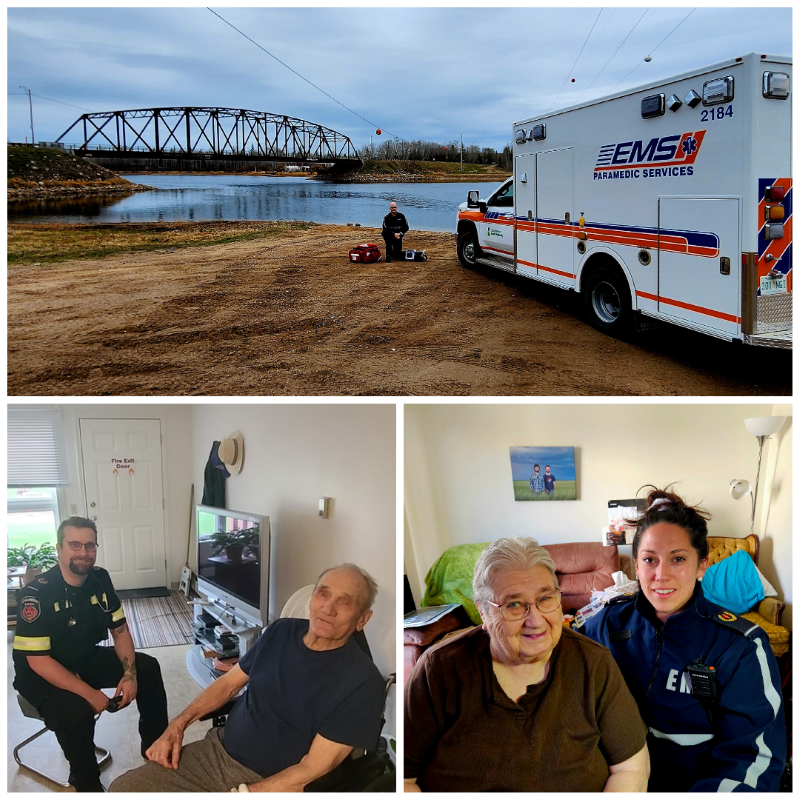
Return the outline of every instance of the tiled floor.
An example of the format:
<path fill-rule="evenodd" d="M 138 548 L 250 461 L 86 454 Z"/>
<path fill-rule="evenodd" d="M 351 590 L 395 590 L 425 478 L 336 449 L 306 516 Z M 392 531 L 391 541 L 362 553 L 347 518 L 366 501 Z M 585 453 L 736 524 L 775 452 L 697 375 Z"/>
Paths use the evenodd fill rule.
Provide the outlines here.
<path fill-rule="evenodd" d="M 112 757 L 102 770 L 101 780 L 106 786 L 119 775 L 144 763 L 139 751 L 138 714 L 135 704 L 115 714 L 102 713 L 96 728 L 96 742 L 111 751 Z M 25 718 L 19 709 L 16 693 L 12 686 L 14 669 L 11 654 L 13 628 L 7 634 L 7 698 L 8 720 L 7 771 L 9 792 L 73 791 L 72 787 L 64 788 L 19 767 L 14 760 L 12 753 L 15 746 L 41 728 L 43 723 Z M 186 670 L 185 657 L 189 645 L 142 650 L 159 659 L 167 693 L 170 719 L 181 711 L 202 691 Z M 23 758 L 43 767 L 56 776 L 68 776 L 68 766 L 52 733 L 48 733 L 25 748 Z M 189 728 L 184 741 L 188 743 L 203 738 L 211 725 L 210 721 L 196 723 Z"/>

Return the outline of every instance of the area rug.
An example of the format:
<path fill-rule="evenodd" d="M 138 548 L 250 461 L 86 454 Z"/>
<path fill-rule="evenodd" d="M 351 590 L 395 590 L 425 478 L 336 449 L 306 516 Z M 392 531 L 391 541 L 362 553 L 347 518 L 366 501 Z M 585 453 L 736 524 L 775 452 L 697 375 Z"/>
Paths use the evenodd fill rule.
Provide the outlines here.
<path fill-rule="evenodd" d="M 161 597 L 169 597 L 170 591 L 165 587 L 156 587 L 152 588 L 137 589 L 123 590 L 118 590 L 117 593 L 121 600 Z"/>
<path fill-rule="evenodd" d="M 182 594 L 177 590 L 171 590 L 168 597 L 122 599 L 123 608 L 136 649 L 188 644 L 193 641 L 191 622 L 192 618 L 190 607 Z"/>

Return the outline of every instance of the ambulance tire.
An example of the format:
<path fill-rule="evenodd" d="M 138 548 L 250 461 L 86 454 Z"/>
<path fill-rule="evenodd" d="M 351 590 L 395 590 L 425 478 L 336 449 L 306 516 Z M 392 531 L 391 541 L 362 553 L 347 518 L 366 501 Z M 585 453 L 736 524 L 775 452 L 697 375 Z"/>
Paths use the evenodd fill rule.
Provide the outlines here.
<path fill-rule="evenodd" d="M 616 336 L 629 331 L 633 317 L 630 292 L 627 282 L 617 270 L 606 267 L 601 267 L 593 272 L 589 277 L 584 294 L 585 304 L 593 325 L 603 332 Z"/>
<path fill-rule="evenodd" d="M 458 258 L 462 266 L 468 269 L 473 269 L 476 265 L 476 259 L 480 253 L 475 234 L 472 231 L 459 235 L 457 242 L 457 252 Z"/>

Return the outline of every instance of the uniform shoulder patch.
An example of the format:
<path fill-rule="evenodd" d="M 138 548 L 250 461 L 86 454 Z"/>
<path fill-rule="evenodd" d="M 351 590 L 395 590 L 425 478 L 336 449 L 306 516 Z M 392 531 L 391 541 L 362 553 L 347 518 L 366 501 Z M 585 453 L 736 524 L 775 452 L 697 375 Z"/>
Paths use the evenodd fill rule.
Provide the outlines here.
<path fill-rule="evenodd" d="M 38 619 L 41 614 L 41 605 L 38 597 L 23 597 L 20 603 L 20 616 L 25 622 L 32 623 Z"/>
<path fill-rule="evenodd" d="M 748 620 L 727 610 L 721 609 L 720 611 L 711 615 L 710 619 L 716 624 L 733 631 L 750 639 L 750 634 L 759 630 L 759 626 Z"/>

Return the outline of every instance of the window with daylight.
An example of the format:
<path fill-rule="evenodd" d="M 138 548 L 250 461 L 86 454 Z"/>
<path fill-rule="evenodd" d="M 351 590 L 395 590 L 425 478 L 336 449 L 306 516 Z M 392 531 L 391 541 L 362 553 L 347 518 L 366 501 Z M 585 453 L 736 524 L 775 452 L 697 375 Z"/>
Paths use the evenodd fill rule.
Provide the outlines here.
<path fill-rule="evenodd" d="M 56 530 L 60 520 L 59 505 L 59 487 L 69 483 L 61 415 L 60 411 L 43 409 L 22 409 L 8 408 L 7 460 L 7 546 L 17 548 L 26 544 L 39 545 L 47 542 L 55 543 Z"/>

